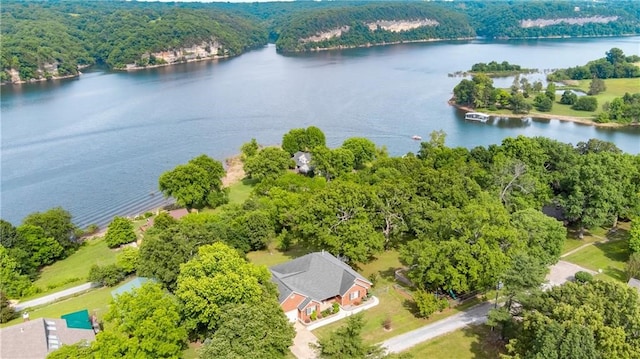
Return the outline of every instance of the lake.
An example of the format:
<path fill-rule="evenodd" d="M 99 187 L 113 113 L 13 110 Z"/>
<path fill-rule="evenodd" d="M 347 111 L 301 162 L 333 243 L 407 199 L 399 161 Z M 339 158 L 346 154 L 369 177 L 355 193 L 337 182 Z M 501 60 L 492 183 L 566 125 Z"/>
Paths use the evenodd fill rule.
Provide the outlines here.
<path fill-rule="evenodd" d="M 550 137 L 575 144 L 593 138 L 610 141 L 629 153 L 640 153 L 640 128 L 613 130 L 551 120 L 497 120 L 484 123 L 465 121 L 464 114 L 446 104 L 459 80 L 446 74 L 468 69 L 476 62 L 506 61 L 528 68 L 549 69 L 580 65 L 603 56 L 611 47 L 619 47 L 627 54 L 639 54 L 640 37 L 590 39 L 564 39 L 492 42 L 479 41 L 420 43 L 283 56 L 276 53 L 273 44 L 232 59 L 185 64 L 130 73 L 92 69 L 76 79 L 17 86 L 3 86 L 1 104 L 1 217 L 17 226 L 25 215 L 60 205 L 73 214 L 75 223 L 83 226 L 93 223 L 106 224 L 116 215 L 134 215 L 167 202 L 157 190 L 157 179 L 161 173 L 203 152 L 221 161 L 237 153 L 241 145 L 254 137 L 262 144 L 277 144 L 288 129 L 315 125 L 324 130 L 329 146 L 339 146 L 347 137 L 362 136 L 387 147 L 392 156 L 417 151 L 420 143 L 411 139 L 414 134 L 426 138 L 434 129 L 447 132 L 447 145 L 468 147 L 500 143 L 504 137 L 521 135 Z M 510 86 L 512 79 L 495 80 L 496 86 Z M 544 73 L 528 76 L 530 81 L 544 80 Z"/>

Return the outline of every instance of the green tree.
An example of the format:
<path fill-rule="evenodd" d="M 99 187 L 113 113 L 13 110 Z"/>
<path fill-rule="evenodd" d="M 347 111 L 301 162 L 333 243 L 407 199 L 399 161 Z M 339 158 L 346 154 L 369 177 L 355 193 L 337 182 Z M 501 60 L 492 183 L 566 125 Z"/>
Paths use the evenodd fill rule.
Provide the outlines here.
<path fill-rule="evenodd" d="M 583 96 L 578 98 L 571 108 L 575 110 L 582 111 L 593 111 L 597 110 L 598 106 L 597 100 L 595 97 L 589 96 Z"/>
<path fill-rule="evenodd" d="M 255 138 L 252 138 L 250 142 L 246 143 L 243 144 L 241 148 L 242 158 L 243 162 L 250 158 L 257 154 L 259 149 L 259 145 L 256 140 Z"/>
<path fill-rule="evenodd" d="M 137 238 L 130 220 L 126 218 L 122 217 L 116 216 L 113 220 L 109 225 L 105 237 L 105 242 L 109 248 L 114 248 L 124 244 L 130 243 L 136 241 Z"/>
<path fill-rule="evenodd" d="M 187 333 L 181 324 L 179 305 L 175 298 L 164 292 L 159 285 L 152 283 L 146 283 L 141 287 L 130 292 L 122 293 L 115 298 L 105 318 L 109 324 L 103 332 L 98 333 L 93 347 L 96 359 L 121 357 L 130 358 L 181 358 L 183 349 L 186 344 Z"/>
<path fill-rule="evenodd" d="M 124 273 L 128 275 L 134 273 L 138 267 L 139 249 L 135 247 L 127 247 L 122 249 L 122 251 L 117 255 L 116 260 L 116 265 L 121 268 Z"/>
<path fill-rule="evenodd" d="M 545 95 L 551 102 L 551 103 L 555 102 L 556 98 L 556 88 L 555 83 L 551 82 L 549 82 L 545 90 L 544 96 Z"/>
<path fill-rule="evenodd" d="M 210 244 L 199 248 L 197 256 L 181 266 L 177 282 L 176 295 L 182 303 L 182 310 L 185 320 L 185 326 L 194 336 L 206 336 L 218 329 L 223 309 L 228 304 L 244 304 L 255 305 L 263 301 L 267 298 L 275 298 L 276 290 L 271 280 L 271 275 L 266 267 L 253 265 L 242 258 L 237 251 L 221 243 Z"/>
<path fill-rule="evenodd" d="M 553 101 L 547 96 L 544 94 L 538 94 L 534 99 L 533 106 L 539 111 L 543 112 L 547 112 L 551 111 L 553 105 Z"/>
<path fill-rule="evenodd" d="M 375 211 L 373 194 L 371 188 L 351 182 L 335 181 L 328 184 L 325 188 L 309 198 L 304 206 L 299 209 L 294 229 L 304 243 L 312 247 L 325 249 L 337 256 L 346 256 L 350 261 L 359 262 L 367 262 L 374 254 L 379 252 L 383 249 L 384 237 L 374 226 Z"/>
<path fill-rule="evenodd" d="M 15 227 L 9 222 L 2 219 L 0 219 L 0 245 L 6 248 L 11 248 L 15 246 L 17 242 L 18 238 L 17 231 Z"/>
<path fill-rule="evenodd" d="M 593 78 L 589 86 L 588 95 L 592 96 L 600 93 L 606 91 L 606 86 L 604 80 L 603 80 L 599 78 Z"/>
<path fill-rule="evenodd" d="M 359 313 L 348 317 L 345 324 L 333 332 L 327 337 L 320 339 L 316 347 L 316 350 L 320 358 L 327 359 L 376 359 L 384 357 L 384 351 L 380 346 L 365 344 L 361 336 L 362 330 L 365 324 L 363 314 Z"/>
<path fill-rule="evenodd" d="M 422 290 L 418 290 L 413 294 L 413 298 L 418 310 L 419 317 L 428 318 L 437 311 L 441 311 L 448 306 L 447 300 L 443 298 L 440 299 L 439 300 L 435 294 L 426 292 Z"/>
<path fill-rule="evenodd" d="M 526 114 L 530 112 L 531 106 L 530 104 L 526 102 L 526 100 L 522 94 L 521 93 L 517 93 L 511 97 L 511 100 L 510 105 L 513 112 L 517 114 Z"/>
<path fill-rule="evenodd" d="M 189 210 L 192 208 L 202 208 L 209 206 L 214 208 L 228 201 L 226 190 L 222 188 L 222 183 L 221 179 L 225 173 L 221 164 L 205 155 L 202 155 L 193 159 L 184 165 L 179 165 L 172 170 L 162 174 L 159 179 L 159 187 L 161 192 L 166 196 L 175 198 L 178 204 L 185 207 Z"/>
<path fill-rule="evenodd" d="M 193 254 L 195 242 L 184 234 L 177 226 L 174 226 L 155 234 L 147 232 L 140 248 L 137 270 L 139 276 L 155 278 L 167 288 L 171 290 L 175 290 L 175 284 L 179 273 L 180 265 L 188 261 Z"/>
<path fill-rule="evenodd" d="M 9 299 L 4 292 L 0 291 L 0 323 L 6 323 L 13 319 L 17 317 L 17 314 L 9 301 Z"/>
<path fill-rule="evenodd" d="M 572 105 L 573 105 L 577 102 L 578 96 L 573 92 L 569 90 L 565 90 L 562 95 L 560 101 L 561 104 Z"/>
<path fill-rule="evenodd" d="M 468 106 L 472 106 L 474 103 L 474 91 L 475 85 L 473 81 L 467 79 L 463 79 L 454 89 L 453 94 L 454 92 L 454 97 L 457 104 Z"/>
<path fill-rule="evenodd" d="M 531 297 L 522 301 L 522 310 L 514 321 L 520 328 L 514 332 L 515 338 L 511 340 L 507 347 L 511 358 L 635 358 L 640 351 L 640 338 L 637 331 L 640 326 L 640 296 L 636 290 L 621 283 L 595 280 L 584 284 L 568 282 L 544 292 L 533 293 Z"/>
<path fill-rule="evenodd" d="M 6 248 L 0 245 L 0 292 L 4 293 L 11 298 L 18 298 L 25 294 L 31 286 L 31 283 L 28 276 L 21 274 L 18 268 L 18 263 L 14 258 L 10 256 Z"/>
<path fill-rule="evenodd" d="M 30 214 L 23 220 L 23 225 L 31 225 L 41 227 L 44 231 L 45 237 L 52 237 L 69 252 L 67 254 L 71 253 L 79 245 L 75 242 L 74 233 L 77 228 L 72 222 L 72 217 L 69 212 L 60 207 L 56 207 L 44 212 L 38 212 Z"/>
<path fill-rule="evenodd" d="M 111 287 L 121 282 L 125 277 L 125 273 L 122 268 L 119 267 L 115 264 L 109 264 L 104 266 L 94 265 L 90 268 L 88 279 L 91 282 L 100 284 L 102 286 L 107 286 Z"/>
<path fill-rule="evenodd" d="M 401 248 L 400 259 L 410 267 L 409 277 L 418 287 L 433 291 L 440 289 L 466 292 L 493 286 L 508 268 L 511 254 L 523 246 L 516 239 L 516 233 L 509 221 L 509 217 L 503 206 L 495 199 L 483 194 L 480 198 L 472 200 L 462 208 L 448 207 L 431 212 L 431 220 L 425 229 L 425 233 Z"/>
<path fill-rule="evenodd" d="M 312 152 L 312 167 L 314 167 L 314 172 L 322 175 L 328 181 L 344 175 L 351 172 L 354 169 L 355 157 L 351 151 L 343 148 L 331 149 L 324 147 L 316 147 Z"/>
<path fill-rule="evenodd" d="M 354 156 L 354 168 L 357 169 L 363 168 L 365 164 L 374 160 L 376 155 L 376 148 L 374 143 L 370 140 L 365 138 L 359 137 L 354 137 L 348 139 L 344 141 L 341 147 L 346 149 L 350 151 Z"/>
<path fill-rule="evenodd" d="M 48 354 L 46 358 L 49 359 L 93 359 L 94 355 L 93 350 L 90 343 L 85 340 L 83 340 L 74 344 L 63 344 L 60 348 L 53 351 Z"/>
<path fill-rule="evenodd" d="M 282 149 L 289 153 L 291 155 L 299 151 L 310 151 L 317 147 L 322 147 L 326 146 L 326 139 L 324 133 L 319 128 L 312 126 L 305 129 L 301 128 L 291 130 L 283 136 L 282 145 Z"/>
<path fill-rule="evenodd" d="M 295 335 L 295 331 L 284 314 L 278 302 L 272 298 L 253 304 L 246 303 L 238 304 L 231 304 L 223 308 L 218 328 L 203 347 L 199 354 L 200 359 L 216 358 L 225 359 L 247 358 L 251 357 L 260 358 L 282 358 L 286 357 Z"/>
<path fill-rule="evenodd" d="M 248 177 L 259 181 L 276 178 L 285 173 L 287 169 L 293 166 L 293 163 L 290 155 L 285 151 L 276 147 L 268 147 L 261 150 L 253 156 L 248 158 L 247 159 L 244 164 L 244 169 Z"/>
<path fill-rule="evenodd" d="M 64 249 L 53 237 L 46 237 L 45 231 L 40 227 L 26 224 L 17 228 L 17 234 L 19 241 L 15 247 L 19 248 L 25 251 L 28 256 L 28 260 L 32 263 L 34 267 L 38 268 L 42 266 L 50 264 L 64 255 Z"/>
<path fill-rule="evenodd" d="M 529 254 L 545 265 L 551 265 L 556 263 L 559 259 L 567 233 L 566 229 L 561 222 L 535 209 L 530 208 L 514 212 L 511 217 L 511 222 L 516 229 L 518 238 L 523 241 Z"/>

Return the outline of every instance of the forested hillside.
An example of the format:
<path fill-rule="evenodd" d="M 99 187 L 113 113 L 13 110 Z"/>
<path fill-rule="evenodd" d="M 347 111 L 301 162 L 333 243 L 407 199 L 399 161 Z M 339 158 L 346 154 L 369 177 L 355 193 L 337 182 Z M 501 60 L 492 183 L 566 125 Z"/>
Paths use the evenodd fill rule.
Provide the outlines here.
<path fill-rule="evenodd" d="M 409 3 L 394 3 L 392 4 L 370 4 L 359 6 L 351 5 L 339 8 L 323 9 L 315 10 L 297 14 L 291 18 L 290 23 L 285 25 L 276 44 L 279 51 L 301 51 L 319 48 L 346 47 L 353 47 L 371 44 L 375 44 L 432 39 L 445 39 L 468 38 L 476 35 L 464 15 L 445 8 L 438 4 Z"/>
<path fill-rule="evenodd" d="M 481 36 L 496 38 L 599 36 L 640 34 L 640 3 L 632 1 L 586 2 L 358 2 L 222 3 L 155 3 L 118 1 L 100 2 L 30 2 L 8 1 L 3 3 L 1 15 L 2 37 L 0 82 L 15 82 L 77 75 L 79 68 L 99 62 L 115 69 L 126 69 L 223 56 L 233 56 L 270 41 L 275 42 L 279 51 L 286 52 L 331 48 L 367 46 L 412 41 L 466 38 Z"/>
<path fill-rule="evenodd" d="M 203 8 L 170 6 L 163 4 L 144 4 L 119 2 L 91 3 L 38 3 L 11 2 L 2 4 L 3 43 L 1 56 L 3 81 L 14 79 L 25 80 L 77 74 L 78 66 L 103 63 L 113 68 L 124 68 L 128 63 L 143 66 L 154 63 L 153 52 L 174 50 L 202 44 L 207 54 L 231 56 L 236 55 L 249 48 L 267 43 L 267 31 L 254 21 L 213 7 Z"/>
<path fill-rule="evenodd" d="M 640 3 L 633 1 L 577 2 L 562 1 L 550 2 L 538 2 L 515 3 L 507 2 L 472 2 L 464 4 L 464 11 L 469 14 L 469 18 L 478 35 L 490 38 L 526 38 L 549 37 L 588 37 L 636 34 L 640 32 Z"/>

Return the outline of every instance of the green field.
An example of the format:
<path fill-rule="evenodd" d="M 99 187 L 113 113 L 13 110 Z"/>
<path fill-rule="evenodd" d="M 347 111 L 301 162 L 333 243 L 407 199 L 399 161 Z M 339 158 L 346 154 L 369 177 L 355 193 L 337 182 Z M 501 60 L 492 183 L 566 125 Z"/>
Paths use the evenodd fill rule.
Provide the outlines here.
<path fill-rule="evenodd" d="M 283 263 L 312 252 L 312 250 L 306 248 L 298 245 L 292 247 L 287 251 L 281 251 L 275 248 L 275 244 L 271 244 L 268 249 L 258 251 L 254 251 L 247 253 L 247 259 L 251 262 L 257 265 L 264 265 L 268 267 Z"/>
<path fill-rule="evenodd" d="M 413 358 L 444 358 L 467 359 L 495 359 L 499 358 L 501 353 L 504 353 L 503 347 L 498 341 L 495 335 L 488 326 L 481 325 L 464 328 L 420 344 L 402 353 L 412 354 Z"/>
<path fill-rule="evenodd" d="M 102 288 L 94 289 L 70 298 L 64 299 L 60 301 L 33 309 L 28 309 L 30 317 L 30 319 L 41 318 L 59 318 L 64 314 L 84 309 L 88 309 L 90 313 L 95 312 L 100 319 L 107 311 L 112 298 L 111 293 L 114 287 L 104 287 Z M 2 327 L 16 324 L 22 321 L 21 316 L 7 323 L 1 325 Z M 126 283 L 126 281 L 119 284 L 120 285 Z"/>
<path fill-rule="evenodd" d="M 603 276 L 626 283 L 625 264 L 629 257 L 628 240 L 619 240 L 606 243 L 599 243 L 586 247 L 575 253 L 564 258 L 565 260 L 579 265 L 592 270 L 599 271 L 601 268 Z"/>
<path fill-rule="evenodd" d="M 33 284 L 43 290 L 30 298 L 38 297 L 72 287 L 81 284 L 86 283 L 90 268 L 94 263 L 101 266 L 115 263 L 116 259 L 117 251 L 108 248 L 104 240 L 100 237 L 99 239 L 87 240 L 77 251 L 67 258 L 42 269 L 39 277 Z"/>

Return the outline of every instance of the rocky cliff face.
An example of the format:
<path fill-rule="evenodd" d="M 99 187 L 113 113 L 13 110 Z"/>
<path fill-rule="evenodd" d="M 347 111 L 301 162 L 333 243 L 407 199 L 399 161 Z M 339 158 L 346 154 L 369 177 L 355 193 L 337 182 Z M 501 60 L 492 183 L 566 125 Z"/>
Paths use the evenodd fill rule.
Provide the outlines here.
<path fill-rule="evenodd" d="M 437 21 L 429 19 L 424 19 L 420 20 L 379 20 L 374 22 L 370 22 L 365 24 L 372 32 L 379 28 L 392 32 L 398 32 L 412 30 L 420 27 L 431 26 L 438 26 L 439 24 Z M 339 28 L 332 29 L 324 32 L 318 33 L 313 36 L 302 39 L 300 40 L 304 43 L 313 42 L 317 42 L 330 39 L 334 37 L 339 37 L 345 32 L 349 31 L 350 27 L 345 25 Z"/>
<path fill-rule="evenodd" d="M 547 19 L 527 19 L 519 21 L 522 28 L 543 27 L 562 24 L 575 25 L 583 25 L 589 23 L 607 23 L 615 21 L 618 19 L 618 16 L 611 16 L 607 17 L 601 16 L 593 16 L 589 17 L 577 17 L 569 18 Z"/>
<path fill-rule="evenodd" d="M 47 81 L 45 80 L 56 79 L 69 78 L 77 76 L 80 74 L 76 68 L 76 74 L 67 74 L 61 75 L 59 69 L 59 63 L 56 62 L 52 63 L 45 63 L 39 68 L 35 70 L 33 78 L 26 79 L 22 79 L 18 70 L 13 68 L 6 70 L 5 71 L 7 75 L 5 82 L 9 82 L 15 84 L 30 82 Z"/>
<path fill-rule="evenodd" d="M 157 52 L 143 54 L 140 60 L 135 63 L 127 64 L 125 70 L 135 70 L 150 67 L 164 66 L 178 63 L 196 61 L 200 60 L 224 57 L 228 55 L 228 51 L 223 48 L 222 44 L 215 40 L 201 42 L 200 44 Z"/>

